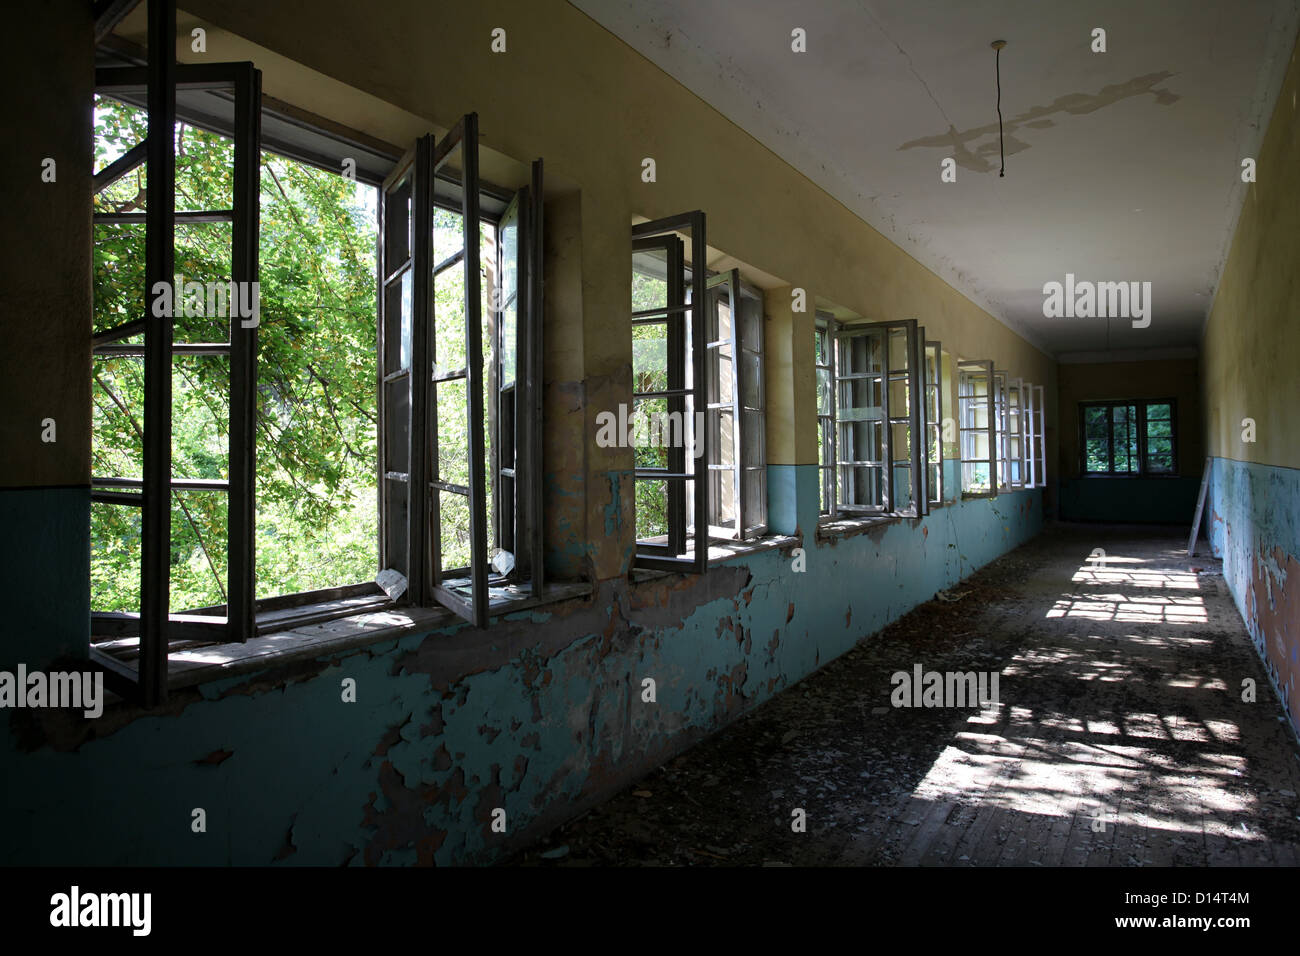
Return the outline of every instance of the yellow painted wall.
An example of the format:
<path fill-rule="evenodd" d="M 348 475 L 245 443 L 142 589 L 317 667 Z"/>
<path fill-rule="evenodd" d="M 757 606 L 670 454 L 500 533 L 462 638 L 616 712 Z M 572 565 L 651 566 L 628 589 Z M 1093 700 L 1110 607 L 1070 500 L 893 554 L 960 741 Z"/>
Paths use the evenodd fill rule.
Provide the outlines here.
<path fill-rule="evenodd" d="M 13 7 L 12 27 L 23 35 L 21 56 L 13 61 L 14 76 L 25 78 L 10 87 L 12 102 L 3 143 L 3 175 L 6 186 L 3 254 L 0 258 L 0 327 L 4 334 L 4 372 L 0 381 L 0 487 L 87 485 L 90 477 L 91 175 L 90 99 L 93 88 L 93 23 L 88 6 L 73 0 Z M 43 419 L 55 420 L 55 442 L 42 441 Z M 43 161 L 54 159 L 54 182 L 42 181 Z M 78 123 L 68 104 L 79 102 L 86 122 Z"/>
<path fill-rule="evenodd" d="M 1205 399 L 1208 455 L 1255 463 L 1300 468 L 1300 124 L 1298 117 L 1300 86 L 1300 44 L 1294 52 L 1257 160 L 1257 181 L 1250 186 L 1203 337 L 1202 374 Z M 1257 442 L 1242 442 L 1242 419 L 1255 419 Z"/>
<path fill-rule="evenodd" d="M 917 318 L 953 355 L 994 359 L 998 366 L 1048 387 L 1049 440 L 1054 434 L 1055 363 L 965 298 L 736 126 L 584 14 L 561 0 L 490 0 L 473 4 L 398 0 L 372 15 L 343 0 L 321 0 L 308 6 L 247 0 L 186 0 L 185 11 L 445 129 L 466 111 L 478 112 L 482 146 L 522 161 L 544 157 L 549 182 L 562 180 L 580 192 L 565 212 L 570 261 L 581 265 L 547 281 L 581 283 L 574 289 L 549 289 L 546 340 L 548 449 L 563 450 L 562 467 L 582 469 L 586 514 L 563 522 L 575 540 L 603 542 L 590 568 L 598 579 L 622 574 L 631 552 L 633 530 L 627 519 L 611 530 L 610 513 L 632 514 L 631 480 L 611 481 L 611 474 L 631 475 L 631 451 L 594 445 L 596 413 L 631 401 L 629 228 L 636 215 L 654 219 L 698 208 L 706 212 L 709 245 L 808 294 L 808 303 L 825 298 L 868 319 Z M 774 342 L 767 345 L 794 380 L 769 384 L 769 395 L 791 394 L 807 378 L 809 397 L 791 416 L 771 415 L 770 463 L 811 464 L 817 459 L 810 369 L 791 368 L 790 357 L 811 356 L 811 348 Z M 506 29 L 507 52 L 491 52 L 491 30 Z M 263 89 L 292 102 L 293 89 L 280 90 L 269 71 Z M 642 159 L 656 159 L 657 182 L 642 182 Z M 811 337 L 811 321 L 770 324 Z M 221 43 L 209 38 L 208 58 L 223 59 Z M 548 457 L 547 472 L 561 465 Z"/>

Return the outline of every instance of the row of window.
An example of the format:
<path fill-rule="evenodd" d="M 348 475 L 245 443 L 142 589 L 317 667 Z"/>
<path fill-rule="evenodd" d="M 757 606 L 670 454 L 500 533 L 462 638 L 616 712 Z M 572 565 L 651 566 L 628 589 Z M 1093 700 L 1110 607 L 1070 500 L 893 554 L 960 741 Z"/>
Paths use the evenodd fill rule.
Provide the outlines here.
<path fill-rule="evenodd" d="M 156 312 L 156 285 L 197 268 L 246 284 L 259 280 L 261 161 L 265 142 L 257 111 L 259 74 L 247 64 L 176 68 L 177 81 L 209 89 L 231 115 L 202 114 L 209 159 L 186 158 L 182 179 L 164 174 L 178 167 L 175 143 L 141 136 L 142 68 L 101 69 L 96 122 L 124 133 L 95 146 L 117 154 L 96 176 L 96 311 L 94 323 L 97 470 L 91 496 L 106 533 L 94 539 L 96 567 L 121 568 L 104 557 L 133 547 L 139 588 L 94 611 L 94 634 L 140 650 L 139 680 L 160 700 L 167 645 L 178 639 L 246 641 L 253 634 L 390 603 L 444 606 L 482 626 L 492 606 L 542 589 L 542 168 L 534 162 L 530 184 L 512 193 L 479 179 L 476 116 L 469 114 L 443 138 L 421 137 L 377 190 L 377 359 L 347 353 L 352 385 L 374 374 L 373 418 L 362 401 L 347 429 L 339 425 L 338 382 L 307 361 L 289 377 L 266 374 L 299 343 L 282 341 L 301 304 L 290 295 L 303 282 L 280 268 L 262 278 L 266 325 L 207 315 L 195 329 Z M 633 226 L 632 289 L 633 388 L 627 416 L 650 437 L 634 443 L 637 566 L 703 571 L 710 540 L 750 540 L 768 531 L 763 295 L 733 271 L 708 271 L 703 212 Z M 815 348 L 821 511 L 826 518 L 922 514 L 944 499 L 950 360 L 915 320 L 853 325 L 818 316 Z M 258 460 L 280 467 L 275 446 L 306 405 L 290 393 L 318 380 L 327 413 L 351 453 L 371 428 L 378 519 L 375 581 L 366 569 L 289 593 L 263 586 L 261 549 L 283 532 L 260 515 L 270 483 L 293 484 L 291 472 L 259 473 Z M 971 493 L 1043 483 L 1041 390 L 989 370 L 984 385 L 961 363 L 961 490 Z M 196 600 L 175 582 L 188 564 L 215 582 L 215 600 Z M 309 202 L 303 189 L 286 189 L 270 171 L 287 217 L 270 205 L 273 228 L 296 217 L 293 202 Z M 173 389 L 173 373 L 185 363 L 227 363 L 225 377 L 192 376 Z M 226 231 L 197 253 L 188 230 L 216 222 Z M 172 128 L 179 116 L 170 108 L 146 117 L 149 129 Z M 326 319 L 321 347 L 350 348 Z M 313 251 L 321 263 L 347 259 L 344 246 Z M 192 504 L 200 492 L 217 501 L 208 516 Z M 211 412 L 210 427 L 191 420 L 191 404 Z M 140 211 L 146 172 L 154 177 L 148 209 Z M 227 184 L 225 197 L 201 194 L 208 183 Z M 131 362 L 131 381 L 113 372 Z M 328 169 L 313 152 L 305 161 Z"/>
<path fill-rule="evenodd" d="M 698 212 L 634 226 L 632 256 L 633 420 L 645 426 L 635 442 L 637 564 L 644 567 L 703 569 L 707 547 L 695 548 L 696 528 L 708 529 L 701 539 L 748 540 L 767 531 L 762 294 L 742 281 L 738 271 L 710 273 L 703 263 L 705 216 Z M 958 361 L 959 424 L 943 414 L 952 381 L 951 359 L 914 319 L 849 325 L 821 312 L 816 318 L 814 347 L 820 511 L 825 520 L 890 515 L 922 516 L 945 499 L 944 440 L 960 445 L 960 491 L 973 497 L 1046 484 L 1043 387 L 1012 378 L 986 361 Z"/>

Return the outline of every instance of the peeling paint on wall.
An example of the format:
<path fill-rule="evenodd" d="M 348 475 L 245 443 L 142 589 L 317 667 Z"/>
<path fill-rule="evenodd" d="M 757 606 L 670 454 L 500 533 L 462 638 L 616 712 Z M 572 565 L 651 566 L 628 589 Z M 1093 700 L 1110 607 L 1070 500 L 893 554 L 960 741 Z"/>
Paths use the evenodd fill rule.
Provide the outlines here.
<path fill-rule="evenodd" d="M 1224 578 L 1251 637 L 1282 700 L 1294 728 L 1300 733 L 1300 715 L 1297 711 L 1297 677 L 1300 673 L 1300 522 L 1300 470 L 1214 458 L 1208 506 L 1210 515 L 1209 535 L 1214 555 L 1223 561 Z"/>
<path fill-rule="evenodd" d="M 207 683 L 164 713 L 135 714 L 110 733 L 78 735 L 76 749 L 57 749 L 50 741 L 22 753 L 11 730 L 0 753 L 5 773 L 22 774 L 29 786 L 6 793 L 6 819 L 26 822 L 0 832 L 0 857 L 15 862 L 120 864 L 435 865 L 489 861 L 521 846 L 616 791 L 836 657 L 914 606 L 1037 533 L 1041 522 L 1041 492 L 1023 492 L 997 499 L 956 502 L 919 521 L 902 520 L 835 542 L 807 543 L 808 572 L 792 573 L 788 554 L 774 549 L 732 559 L 701 576 L 668 574 L 635 583 L 625 578 L 601 582 L 590 596 L 509 617 L 486 631 L 456 623 L 274 671 Z M 189 811 L 199 805 L 208 811 L 208 833 L 189 832 Z M 358 703 L 339 703 L 339 677 L 357 680 Z M 648 676 L 656 681 L 657 701 L 643 702 L 640 682 Z M 504 810 L 508 830 L 498 834 L 490 825 L 496 810 Z"/>

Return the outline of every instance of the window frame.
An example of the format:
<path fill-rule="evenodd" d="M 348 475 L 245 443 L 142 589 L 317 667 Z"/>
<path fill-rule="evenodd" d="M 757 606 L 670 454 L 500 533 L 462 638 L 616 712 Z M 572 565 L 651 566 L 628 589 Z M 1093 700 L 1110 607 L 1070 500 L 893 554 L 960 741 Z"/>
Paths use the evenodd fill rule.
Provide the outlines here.
<path fill-rule="evenodd" d="M 1177 402 L 1176 398 L 1086 400 L 1079 402 L 1079 474 L 1081 478 L 1180 478 L 1178 451 Z M 1148 468 L 1147 408 L 1153 405 L 1168 405 L 1170 410 L 1170 456 L 1171 466 L 1169 471 L 1155 471 Z M 1137 447 L 1136 454 L 1138 469 L 1130 471 L 1114 471 L 1114 420 L 1113 409 L 1117 407 L 1134 408 L 1136 417 Z M 1088 462 L 1087 409 L 1107 407 L 1108 443 L 1110 469 L 1106 471 L 1090 471 L 1087 466 Z"/>
<path fill-rule="evenodd" d="M 1035 394 L 1036 432 L 1036 455 L 1038 466 L 1035 472 L 1035 487 L 1046 487 L 1047 481 L 1047 468 L 1045 430 L 1045 389 L 1043 385 L 1034 385 Z"/>
<path fill-rule="evenodd" d="M 732 417 L 732 465 L 709 461 L 709 535 L 711 539 L 751 541 L 768 531 L 767 507 L 765 369 L 763 297 L 761 291 L 743 281 L 738 267 L 709 277 L 706 283 L 706 428 L 710 430 L 709 447 L 714 455 L 721 458 L 721 416 L 715 428 L 713 413 L 729 407 Z M 735 529 L 729 529 L 718 520 L 721 510 L 721 477 L 722 471 L 731 471 Z M 721 400 L 721 352 L 724 347 L 730 350 L 732 401 Z M 758 349 L 751 349 L 744 341 L 744 320 L 736 303 L 748 308 L 757 325 Z M 756 406 L 746 406 L 744 402 L 751 372 L 743 359 L 745 352 L 756 356 Z M 727 340 L 717 338 L 718 318 L 724 294 L 731 314 Z M 747 502 L 756 487 L 760 520 L 753 520 Z M 758 464 L 746 464 L 756 447 Z"/>
<path fill-rule="evenodd" d="M 834 428 L 834 510 L 827 520 L 862 519 L 885 517 L 922 517 L 928 513 L 929 504 L 926 489 L 926 464 L 921 442 L 924 393 L 924 330 L 915 319 L 859 323 L 838 322 L 829 338 L 831 345 Z M 841 419 L 841 385 L 858 380 L 878 383 L 880 388 L 879 419 Z M 859 421 L 878 421 L 881 428 L 880 459 L 855 459 L 845 462 L 841 453 L 845 443 L 841 428 Z M 880 473 L 880 502 L 870 504 L 848 503 L 843 468 L 877 468 Z M 879 334 L 881 341 L 879 370 L 844 372 L 845 346 L 852 339 Z M 897 425 L 907 427 L 909 437 L 908 465 L 911 510 L 899 510 L 896 492 L 893 432 Z M 908 407 L 905 415 L 892 415 L 890 407 L 890 386 L 902 375 Z M 903 330 L 906 367 L 899 369 L 892 368 L 889 361 L 890 337 Z"/>
<path fill-rule="evenodd" d="M 535 597 L 544 591 L 540 482 L 529 476 L 542 475 L 542 300 L 543 161 L 532 163 L 530 184 L 512 195 L 499 216 L 483 210 L 483 195 L 503 199 L 502 191 L 483 182 L 478 174 L 478 115 L 469 112 L 440 140 L 429 134 L 419 138 L 386 179 L 380 194 L 380 478 L 402 483 L 401 470 L 386 467 L 392 460 L 389 411 L 383 387 L 396 380 L 399 370 L 383 371 L 390 349 L 388 285 L 409 269 L 413 276 L 406 421 L 407 463 L 405 512 L 387 483 L 381 485 L 381 568 L 394 570 L 406 578 L 405 602 L 415 606 L 443 605 L 476 627 L 486 627 L 492 607 L 507 604 L 510 598 L 493 598 L 488 585 L 528 585 Z M 501 416 L 496 383 L 500 375 L 502 315 L 507 304 L 498 293 L 484 314 L 480 281 L 480 227 L 485 221 L 497 228 L 496 275 L 504 273 L 500 225 L 514 208 L 517 212 L 516 365 L 514 415 Z M 466 432 L 469 461 L 469 485 L 445 481 L 438 475 L 437 387 L 461 381 L 466 382 Z M 438 276 L 460 265 L 464 274 L 464 369 L 441 368 L 436 355 L 435 285 Z M 469 500 L 470 565 L 453 568 L 442 565 L 440 494 L 454 494 Z M 507 428 L 514 455 L 510 536 L 503 535 L 500 497 L 489 507 L 486 468 L 496 466 Z M 438 263 L 433 248 L 434 215 L 439 207 L 461 215 L 461 250 Z M 390 233 L 395 209 L 402 209 L 404 183 L 412 187 L 405 231 L 411 246 L 402 264 L 390 269 Z M 489 573 L 489 531 L 494 545 L 510 539 L 516 561 L 507 573 Z M 492 463 L 488 463 L 484 429 L 496 428 Z M 483 353 L 484 334 L 493 335 L 492 359 Z M 446 170 L 457 154 L 462 162 L 456 176 Z M 484 410 L 485 390 L 491 388 L 491 410 Z M 405 526 L 405 545 L 393 536 Z M 493 496 L 500 495 L 499 482 L 493 482 Z"/>
<path fill-rule="evenodd" d="M 945 488 L 943 442 L 943 349 L 940 341 L 926 339 L 924 327 L 919 334 L 923 343 L 922 366 L 922 384 L 924 433 L 923 449 L 925 480 L 926 514 L 932 509 L 943 505 Z M 931 356 L 933 354 L 934 381 L 930 381 L 929 371 Z M 930 468 L 934 468 L 934 481 L 931 480 Z M 936 455 L 931 457 L 932 448 Z"/>
<path fill-rule="evenodd" d="M 819 491 L 819 523 L 837 520 L 838 471 L 836 445 L 837 438 L 836 417 L 837 387 L 835 377 L 835 334 L 843 324 L 829 312 L 816 312 L 814 322 L 814 384 L 818 434 L 820 439 L 818 469 Z M 820 389 L 817 372 L 826 372 L 828 408 L 824 414 L 820 406 Z M 824 343 L 823 354 L 826 358 L 826 363 L 817 362 L 817 338 L 820 334 Z M 824 495 L 826 507 L 822 507 Z"/>
<path fill-rule="evenodd" d="M 93 177 L 94 195 L 143 162 L 151 189 L 144 214 L 94 214 L 95 222 L 144 222 L 146 257 L 144 298 L 147 314 L 91 336 L 92 354 L 143 354 L 144 376 L 143 468 L 140 480 L 101 476 L 91 479 L 91 502 L 142 508 L 140 612 L 91 612 L 90 638 L 139 635 L 139 658 L 135 670 L 91 643 L 87 654 L 109 676 L 113 689 L 152 707 L 166 699 L 168 651 L 172 640 L 247 641 L 255 634 L 254 526 L 257 327 L 246 327 L 231 313 L 228 343 L 175 344 L 171 318 L 154 316 L 156 286 L 174 284 L 175 221 L 231 221 L 231 282 L 249 283 L 258 281 L 261 137 L 261 73 L 250 63 L 176 64 L 174 55 L 175 13 L 173 5 L 158 3 L 148 9 L 148 60 L 145 66 L 97 67 L 94 92 L 112 97 L 122 91 L 144 92 L 149 127 L 145 141 Z M 172 476 L 172 364 L 175 354 L 194 353 L 230 356 L 228 480 L 189 480 Z M 180 83 L 191 89 L 223 91 L 234 100 L 232 209 L 175 213 L 175 157 L 176 89 Z M 227 603 L 222 607 L 180 613 L 170 611 L 171 501 L 177 489 L 196 488 L 227 493 Z M 143 333 L 143 347 L 122 345 L 120 340 Z"/>
<path fill-rule="evenodd" d="M 92 337 L 92 353 L 144 353 L 146 370 L 145 472 L 143 480 L 92 479 L 92 500 L 141 508 L 148 531 L 142 542 L 140 613 L 93 612 L 88 653 L 115 691 L 151 707 L 167 699 L 168 655 L 175 641 L 241 643 L 261 634 L 395 605 L 375 580 L 257 599 L 255 564 L 257 329 L 232 320 L 228 344 L 173 344 L 170 323 L 149 323 L 144 316 Z M 233 209 L 174 213 L 175 156 L 173 136 L 149 136 L 93 177 L 94 194 L 145 163 L 153 198 L 144 214 L 108 214 L 119 221 L 138 218 L 146 224 L 146 292 L 172 274 L 175 221 L 232 221 L 232 282 L 258 281 L 260 164 L 264 149 L 338 173 L 318 144 L 345 135 L 342 127 L 261 95 L 261 74 L 252 63 L 176 64 L 174 56 L 175 13 L 171 4 L 154 4 L 149 11 L 147 51 L 99 48 L 115 64 L 96 67 L 95 92 L 146 110 L 150 129 L 174 129 L 177 120 L 235 140 Z M 170 361 L 173 354 L 225 351 L 231 356 L 227 560 L 227 604 L 178 612 L 169 610 L 170 493 L 158 493 L 158 487 L 185 488 L 221 484 L 170 478 Z M 521 321 L 518 378 L 528 386 L 518 423 L 529 422 L 517 447 L 530 461 L 529 474 L 541 475 L 542 164 L 534 161 L 530 186 L 512 194 L 477 179 L 477 120 L 470 114 L 457 128 L 468 128 L 464 181 L 479 188 L 462 190 L 462 209 L 486 202 L 504 208 L 513 194 L 532 223 L 520 241 L 519 298 L 527 297 L 527 322 Z M 526 571 L 535 597 L 544 590 L 541 481 L 528 480 L 529 495 L 517 494 L 516 508 L 533 531 L 527 552 L 517 552 L 515 577 Z M 383 205 L 381 165 L 394 165 L 395 149 L 354 132 L 346 145 L 366 160 L 356 179 L 379 188 L 379 206 Z M 178 111 L 177 88 L 190 92 L 209 90 L 233 105 L 209 113 L 191 103 Z M 134 668 L 97 643 L 139 634 L 139 662 Z M 467 285 L 467 306 L 479 307 L 477 270 Z M 261 133 L 264 115 L 272 118 L 280 131 L 269 139 Z M 475 623 L 486 623 L 487 602 L 476 602 Z M 383 290 L 382 256 L 376 267 L 376 296 Z M 120 344 L 120 340 L 143 332 L 145 345 Z M 378 468 L 383 460 L 383 425 L 380 421 Z M 293 130 L 306 130 L 307 146 L 295 140 Z M 432 182 L 445 188 L 448 177 L 436 172 Z M 481 429 L 468 435 L 471 444 L 484 441 Z M 379 347 L 383 320 L 381 303 L 376 343 Z M 382 215 L 377 223 L 380 246 L 384 239 Z M 381 538 L 387 517 L 380 508 Z M 382 378 L 382 350 L 375 357 Z"/>
<path fill-rule="evenodd" d="M 958 359 L 956 365 L 958 392 L 958 446 L 960 469 L 959 481 L 963 498 L 993 498 L 998 494 L 997 467 L 997 432 L 995 406 L 995 370 L 991 359 Z M 988 489 L 981 491 L 972 491 L 967 487 L 967 465 L 987 463 L 989 478 Z M 988 458 L 968 458 L 966 434 L 977 435 L 984 432 L 988 450 Z M 977 417 L 968 413 L 979 408 L 971 403 L 983 398 L 986 425 L 967 425 Z M 983 397 L 974 391 L 966 392 L 963 388 L 977 376 L 982 377 L 985 384 Z"/>
<path fill-rule="evenodd" d="M 705 212 L 698 210 L 632 225 L 632 253 L 661 247 L 670 253 L 666 261 L 668 294 L 664 308 L 629 310 L 631 322 L 664 320 L 667 327 L 669 370 L 667 390 L 632 394 L 634 414 L 637 397 L 664 399 L 683 415 L 683 430 L 707 395 L 705 314 L 707 295 L 693 293 L 685 302 L 687 261 L 683 239 L 690 239 L 689 273 L 693 287 L 707 283 Z M 703 573 L 707 570 L 709 550 L 708 521 L 709 481 L 700 479 L 699 462 L 710 461 L 709 428 L 696 435 L 700 454 L 691 468 L 687 468 L 685 449 L 669 449 L 670 467 L 658 468 L 633 468 L 633 508 L 637 481 L 665 481 L 669 487 L 666 543 L 635 539 L 632 565 L 636 568 Z M 692 521 L 687 522 L 685 484 L 694 482 L 691 504 Z M 685 379 L 687 349 L 691 356 L 689 384 Z M 690 415 L 684 407 L 688 398 L 691 402 Z M 684 323 L 689 315 L 689 337 Z M 696 531 L 688 536 L 688 526 Z M 671 490 L 680 483 L 680 491 Z"/>

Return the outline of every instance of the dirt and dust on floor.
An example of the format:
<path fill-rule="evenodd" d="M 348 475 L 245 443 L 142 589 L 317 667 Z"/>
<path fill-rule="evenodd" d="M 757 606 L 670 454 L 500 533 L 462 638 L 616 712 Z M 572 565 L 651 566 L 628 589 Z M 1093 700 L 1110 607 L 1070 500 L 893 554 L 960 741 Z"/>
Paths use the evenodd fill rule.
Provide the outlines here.
<path fill-rule="evenodd" d="M 507 861 L 510 865 L 1026 865 L 1295 865 L 1300 847 L 1300 750 L 1213 559 L 1186 555 L 1186 529 L 1057 525 L 892 624 L 748 715 Z M 925 671 L 998 673 L 998 701 L 975 707 L 894 707 L 891 702 L 897 672 L 913 673 L 917 664 Z"/>

